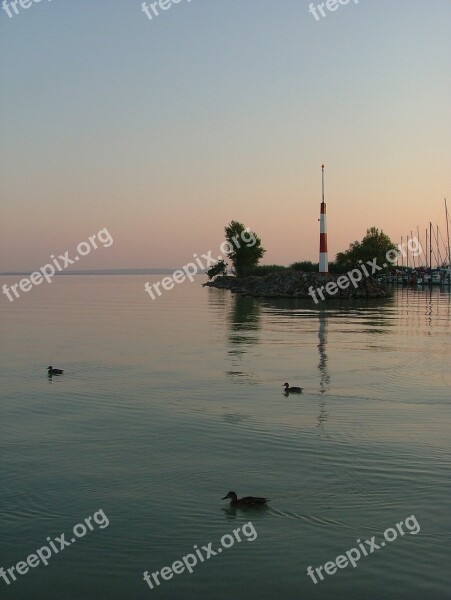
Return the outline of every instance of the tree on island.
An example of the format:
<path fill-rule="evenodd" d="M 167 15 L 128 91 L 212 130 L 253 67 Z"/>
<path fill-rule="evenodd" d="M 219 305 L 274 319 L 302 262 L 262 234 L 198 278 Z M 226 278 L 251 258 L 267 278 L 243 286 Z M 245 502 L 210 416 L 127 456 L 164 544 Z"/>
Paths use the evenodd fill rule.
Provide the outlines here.
<path fill-rule="evenodd" d="M 359 266 L 359 261 L 367 262 L 376 260 L 378 265 L 382 267 L 387 262 L 386 255 L 388 251 L 397 249 L 397 247 L 383 231 L 375 227 L 371 227 L 361 242 L 356 241 L 351 243 L 348 250 L 337 254 L 335 264 L 338 269 L 349 270 Z"/>
<path fill-rule="evenodd" d="M 207 271 L 207 275 L 209 279 L 211 279 L 218 276 L 225 276 L 227 273 L 227 264 L 224 260 L 220 260 L 214 265 L 209 269 Z"/>
<path fill-rule="evenodd" d="M 296 262 L 291 264 L 289 268 L 290 269 L 297 271 L 306 272 L 317 272 L 318 270 L 319 265 L 318 263 L 314 263 L 311 261 L 306 260 L 304 261 Z"/>
<path fill-rule="evenodd" d="M 242 224 L 236 221 L 231 221 L 225 228 L 226 243 L 227 249 L 225 253 L 233 265 L 234 271 L 237 277 L 244 277 L 252 273 L 255 268 L 266 251 L 261 245 L 261 239 L 253 232 L 248 229 Z"/>

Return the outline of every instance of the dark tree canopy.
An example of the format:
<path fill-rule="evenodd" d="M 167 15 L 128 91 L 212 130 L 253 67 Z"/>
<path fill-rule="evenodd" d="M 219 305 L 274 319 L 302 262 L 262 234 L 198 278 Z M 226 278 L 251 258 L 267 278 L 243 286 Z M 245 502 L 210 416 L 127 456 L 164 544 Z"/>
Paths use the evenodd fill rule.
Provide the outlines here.
<path fill-rule="evenodd" d="M 335 264 L 340 269 L 350 270 L 359 266 L 359 260 L 364 262 L 376 260 L 378 265 L 382 267 L 387 261 L 386 255 L 389 250 L 396 250 L 396 246 L 384 232 L 375 227 L 371 227 L 361 242 L 356 241 L 350 244 L 348 251 L 337 253 Z"/>
<path fill-rule="evenodd" d="M 211 279 L 217 276 L 222 276 L 227 274 L 227 264 L 224 260 L 220 260 L 214 265 L 209 269 L 207 271 L 207 275 L 209 279 Z"/>
<path fill-rule="evenodd" d="M 292 263 L 289 268 L 295 270 L 295 271 L 310 272 L 317 272 L 319 267 L 318 263 L 314 263 L 311 261 L 306 260 L 308 261 L 303 261 Z"/>
<path fill-rule="evenodd" d="M 242 224 L 236 221 L 231 221 L 225 228 L 225 235 L 228 247 L 226 254 L 231 261 L 233 265 L 235 273 L 238 277 L 244 277 L 250 274 L 256 267 L 266 251 L 261 245 L 261 239 L 253 232 L 248 229 Z"/>

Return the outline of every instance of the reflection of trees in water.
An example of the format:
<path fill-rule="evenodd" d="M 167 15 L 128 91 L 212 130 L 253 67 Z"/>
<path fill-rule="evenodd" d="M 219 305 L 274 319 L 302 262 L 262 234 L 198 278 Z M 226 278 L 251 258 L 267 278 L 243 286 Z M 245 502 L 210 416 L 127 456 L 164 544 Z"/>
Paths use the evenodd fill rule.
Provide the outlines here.
<path fill-rule="evenodd" d="M 287 318 L 298 319 L 303 316 L 312 317 L 314 312 L 314 305 L 312 299 L 290 298 L 262 298 L 261 301 L 262 305 L 265 309 L 269 309 L 268 313 L 273 315 L 280 314 Z"/>
<path fill-rule="evenodd" d="M 208 294 L 207 298 L 210 311 L 219 315 L 222 317 L 226 311 L 229 300 L 229 296 L 230 292 L 223 290 L 210 287 L 204 288 L 204 289 L 208 290 Z"/>
<path fill-rule="evenodd" d="M 257 298 L 234 295 L 231 308 L 228 313 L 228 319 L 230 332 L 253 332 L 258 331 L 261 327 L 261 305 Z M 245 335 L 239 334 L 237 343 L 252 341 L 258 341 L 255 335 L 246 337 Z"/>
<path fill-rule="evenodd" d="M 259 340 L 258 332 L 261 328 L 261 305 L 257 298 L 250 297 L 246 297 L 235 295 L 227 313 L 228 333 L 229 346 L 228 353 L 232 358 L 232 368 L 226 372 L 227 376 L 240 380 L 248 381 L 252 379 L 251 374 L 243 372 L 242 365 L 242 359 L 247 352 L 246 345 L 257 344 Z"/>

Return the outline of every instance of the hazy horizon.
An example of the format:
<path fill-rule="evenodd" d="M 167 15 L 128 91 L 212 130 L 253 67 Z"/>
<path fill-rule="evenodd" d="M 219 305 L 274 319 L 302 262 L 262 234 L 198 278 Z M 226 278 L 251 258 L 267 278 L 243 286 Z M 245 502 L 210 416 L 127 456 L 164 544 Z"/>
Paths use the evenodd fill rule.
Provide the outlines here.
<path fill-rule="evenodd" d="M 102 269 L 68 270 L 55 273 L 55 276 L 64 275 L 78 275 L 101 274 L 156 274 L 154 275 L 163 274 L 171 274 L 177 267 L 173 268 L 146 268 L 138 269 L 130 268 L 108 269 L 109 268 Z M 32 269 L 31 270 L 21 271 L 0 272 L 0 276 L 29 275 L 36 270 Z"/>

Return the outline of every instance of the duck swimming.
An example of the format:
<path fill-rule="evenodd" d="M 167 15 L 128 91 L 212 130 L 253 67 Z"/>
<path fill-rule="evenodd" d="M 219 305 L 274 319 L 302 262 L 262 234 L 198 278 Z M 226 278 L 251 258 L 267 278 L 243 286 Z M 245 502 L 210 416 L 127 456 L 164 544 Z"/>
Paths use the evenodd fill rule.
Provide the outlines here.
<path fill-rule="evenodd" d="M 303 389 L 304 388 L 298 387 L 290 387 L 288 383 L 284 383 L 283 386 L 284 388 L 285 386 L 285 393 L 289 394 L 290 393 L 302 393 Z"/>
<path fill-rule="evenodd" d="M 60 375 L 64 373 L 64 370 L 54 368 L 51 366 L 49 366 L 48 369 L 48 374 L 51 375 Z"/>
<path fill-rule="evenodd" d="M 268 498 L 258 497 L 249 496 L 238 499 L 237 495 L 234 491 L 230 491 L 226 496 L 222 498 L 222 500 L 226 499 L 230 499 L 230 506 L 261 506 L 266 505 L 269 500 Z"/>

